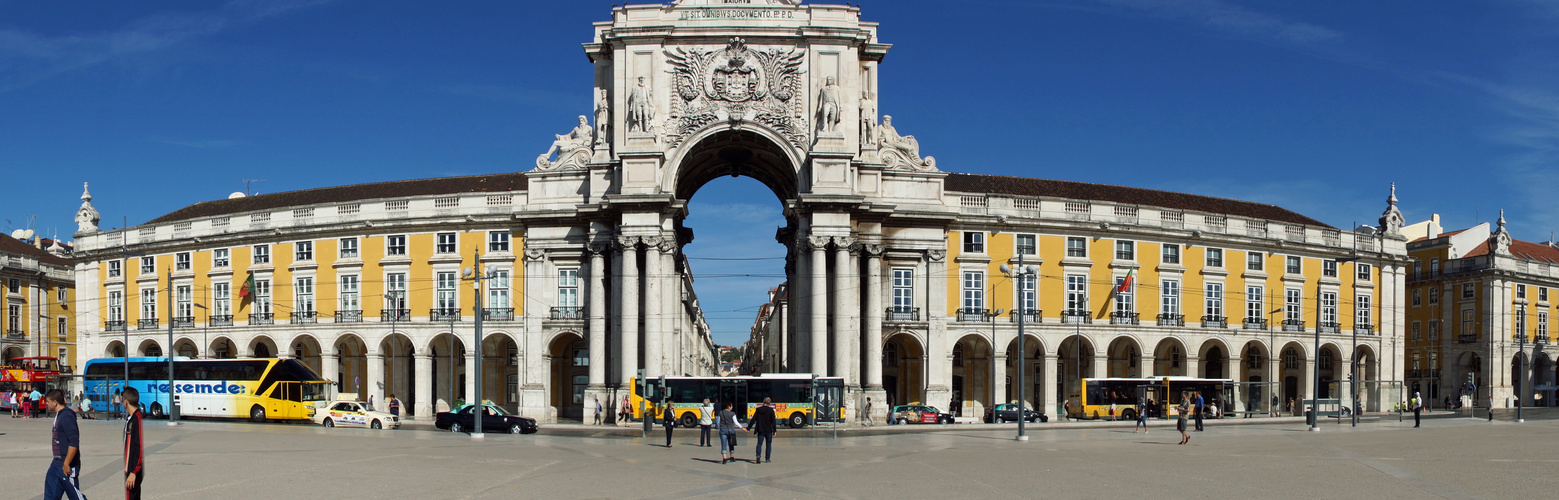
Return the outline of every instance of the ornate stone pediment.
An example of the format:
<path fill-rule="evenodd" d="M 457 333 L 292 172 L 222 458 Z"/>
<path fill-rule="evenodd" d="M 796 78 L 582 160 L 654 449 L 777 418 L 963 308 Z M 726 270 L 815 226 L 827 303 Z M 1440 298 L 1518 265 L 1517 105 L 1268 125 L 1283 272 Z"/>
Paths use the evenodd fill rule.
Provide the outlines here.
<path fill-rule="evenodd" d="M 772 48 L 761 51 L 747 47 L 745 41 L 740 37 L 732 39 L 726 47 L 718 50 L 674 47 L 665 51 L 673 76 L 675 97 L 671 99 L 671 112 L 666 121 L 665 134 L 670 147 L 675 147 L 693 133 L 714 122 L 727 121 L 737 126 L 748 121 L 761 123 L 781 132 L 795 147 L 805 147 L 809 130 L 800 99 L 794 98 L 802 93 L 802 76 L 805 51 L 794 47 L 788 49 Z"/>

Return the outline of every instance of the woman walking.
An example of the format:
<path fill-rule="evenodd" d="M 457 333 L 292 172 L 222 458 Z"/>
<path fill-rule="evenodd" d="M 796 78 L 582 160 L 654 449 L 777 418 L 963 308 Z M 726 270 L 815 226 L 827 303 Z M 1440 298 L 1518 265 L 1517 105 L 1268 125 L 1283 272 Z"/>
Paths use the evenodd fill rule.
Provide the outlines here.
<path fill-rule="evenodd" d="M 1145 435 L 1148 430 L 1146 420 L 1147 419 L 1146 412 L 1148 406 L 1145 402 L 1139 405 L 1138 411 L 1136 413 L 1136 424 L 1134 428 L 1134 434 L 1139 427 Z"/>
<path fill-rule="evenodd" d="M 1182 435 L 1182 440 L 1179 444 L 1186 444 L 1189 440 L 1189 434 L 1187 434 L 1187 419 L 1191 409 L 1189 396 L 1183 392 L 1181 405 L 1177 407 L 1178 418 L 1177 423 L 1177 429 Z"/>
<path fill-rule="evenodd" d="M 676 416 L 671 402 L 667 400 L 662 416 L 662 424 L 664 427 L 666 435 L 666 447 L 671 448 L 673 435 L 676 422 Z"/>
<path fill-rule="evenodd" d="M 736 442 L 736 431 L 741 428 L 737 421 L 736 413 L 732 411 L 733 405 L 729 402 L 724 402 L 724 409 L 719 414 L 717 418 L 718 430 L 720 436 L 722 460 L 721 463 L 724 464 L 734 460 L 734 449 Z"/>

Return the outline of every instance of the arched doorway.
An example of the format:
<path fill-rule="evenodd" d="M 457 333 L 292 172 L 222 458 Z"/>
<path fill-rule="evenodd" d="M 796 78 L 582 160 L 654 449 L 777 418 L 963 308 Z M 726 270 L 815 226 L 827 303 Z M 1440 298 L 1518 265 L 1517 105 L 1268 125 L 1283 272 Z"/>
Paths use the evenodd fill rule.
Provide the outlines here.
<path fill-rule="evenodd" d="M 1142 372 L 1140 357 L 1140 349 L 1135 339 L 1123 335 L 1111 341 L 1108 353 L 1107 377 L 1142 377 Z"/>
<path fill-rule="evenodd" d="M 3 355 L 0 355 L 0 364 L 11 365 L 11 360 L 15 359 L 25 357 L 25 351 L 18 347 L 8 347 L 3 350 Z"/>
<path fill-rule="evenodd" d="M 582 336 L 574 332 L 566 332 L 556 336 L 549 344 L 548 354 L 549 366 L 549 383 L 550 404 L 554 409 L 559 419 L 583 420 L 584 393 L 588 385 L 588 350 Z M 685 400 L 676 403 L 687 403 Z"/>
<path fill-rule="evenodd" d="M 156 341 L 152 339 L 144 339 L 138 346 L 139 355 L 146 357 L 159 357 L 163 355 L 163 350 L 161 345 Z"/>
<path fill-rule="evenodd" d="M 174 348 L 175 355 L 187 358 L 194 359 L 199 358 L 199 347 L 192 339 L 186 338 L 180 338 L 175 341 Z"/>
<path fill-rule="evenodd" d="M 484 398 L 512 410 L 518 411 L 519 397 L 520 354 L 516 340 L 505 332 L 493 332 L 485 337 L 482 351 L 484 360 L 483 370 Z M 577 357 L 588 369 L 589 357 L 587 347 L 577 353 Z M 603 408 L 610 406 L 611 401 L 602 401 Z"/>
<path fill-rule="evenodd" d="M 954 345 L 951 355 L 951 372 L 949 378 L 952 392 L 949 411 L 957 416 L 969 416 L 982 415 L 985 407 L 992 405 L 991 398 L 992 382 L 990 378 L 994 372 L 991 364 L 994 354 L 990 344 L 985 336 L 976 334 L 966 334 Z M 937 402 L 929 402 L 934 406 L 940 407 Z"/>
<path fill-rule="evenodd" d="M 1289 400 L 1294 402 L 1294 411 L 1301 411 L 1300 404 L 1301 394 L 1305 393 L 1310 381 L 1305 377 L 1305 370 L 1306 358 L 1303 346 L 1296 342 L 1291 342 L 1284 345 L 1280 355 L 1279 379 L 1282 384 L 1283 399 L 1285 406 Z"/>
<path fill-rule="evenodd" d="M 1228 361 L 1227 349 L 1221 341 L 1215 340 L 1209 340 L 1202 345 L 1198 358 L 1201 370 L 1200 376 L 1204 378 L 1212 378 L 1216 379 L 1229 378 L 1226 369 Z"/>
<path fill-rule="evenodd" d="M 401 407 L 403 414 L 412 415 L 416 406 L 416 395 L 413 386 L 415 379 L 415 347 L 405 333 L 396 332 L 382 338 L 379 342 L 378 354 L 383 357 L 384 395 L 393 395 L 402 402 Z"/>
<path fill-rule="evenodd" d="M 452 407 L 457 403 L 466 402 L 465 385 L 466 349 L 462 338 L 447 332 L 436 335 L 429 343 L 428 348 L 432 353 L 433 368 L 431 373 L 435 411 L 443 411 L 437 409 L 439 401 Z"/>
<path fill-rule="evenodd" d="M 110 341 L 104 351 L 104 357 L 124 357 L 125 353 L 125 347 L 124 343 L 118 340 Z"/>
<path fill-rule="evenodd" d="M 367 347 L 359 336 L 352 334 L 347 334 L 337 338 L 334 345 L 334 349 L 338 362 L 338 373 L 332 374 L 322 374 L 327 378 L 336 381 L 337 389 L 343 399 L 353 398 L 366 400 L 369 394 L 365 387 L 367 380 Z"/>
<path fill-rule="evenodd" d="M 1055 392 L 1058 398 L 1055 402 L 1059 405 L 1064 400 L 1080 401 L 1080 384 L 1080 378 L 1087 378 L 1094 377 L 1094 345 L 1088 338 L 1071 335 L 1062 340 L 1058 347 L 1056 357 L 1058 386 Z"/>
<path fill-rule="evenodd" d="M 889 406 L 924 402 L 925 393 L 924 370 L 924 350 L 916 336 L 906 331 L 892 334 L 884 344 L 883 357 L 883 383 Z"/>
<path fill-rule="evenodd" d="M 1533 388 L 1532 397 L 1534 406 L 1553 406 L 1554 394 L 1552 387 L 1555 381 L 1553 363 L 1547 352 L 1535 353 L 1533 360 Z"/>
<path fill-rule="evenodd" d="M 1346 365 L 1338 347 L 1334 344 L 1327 343 L 1322 345 L 1322 349 L 1317 358 L 1317 366 L 1319 381 L 1317 388 L 1318 397 L 1323 399 L 1340 397 L 1334 392 L 1337 388 L 1334 383 L 1343 375 L 1342 370 Z"/>
<path fill-rule="evenodd" d="M 1008 345 L 1006 351 L 1006 393 L 1003 402 L 1014 402 L 1020 399 L 1018 391 L 1023 390 L 1022 398 L 1032 407 L 1040 412 L 1045 410 L 1044 401 L 1046 401 L 1043 358 L 1045 350 L 1038 337 L 1031 335 L 1025 335 L 1024 344 L 1024 352 L 1019 355 L 1016 336 Z M 1017 375 L 1021 369 L 1023 376 L 1023 387 L 1017 387 Z"/>
<path fill-rule="evenodd" d="M 250 341 L 248 348 L 249 357 L 254 358 L 269 358 L 276 357 L 280 351 L 273 340 L 266 336 L 262 335 L 256 337 Z"/>
<path fill-rule="evenodd" d="M 1177 338 L 1165 338 L 1159 342 L 1155 349 L 1155 355 L 1153 376 L 1183 376 L 1187 374 L 1185 361 L 1186 351 L 1185 346 Z"/>
<path fill-rule="evenodd" d="M 292 339 L 290 343 L 289 356 L 303 363 L 317 374 L 321 372 L 322 368 L 321 349 L 319 342 L 312 335 L 306 334 L 300 334 Z"/>
<path fill-rule="evenodd" d="M 1517 353 L 1511 357 L 1510 366 L 1510 377 L 1513 401 L 1517 404 L 1528 404 L 1522 399 L 1526 393 L 1526 388 L 1530 386 L 1527 378 L 1527 372 L 1528 366 L 1525 353 Z"/>
<path fill-rule="evenodd" d="M 1268 364 L 1267 346 L 1259 341 L 1252 340 L 1246 343 L 1241 362 L 1242 369 L 1236 379 L 1248 382 L 1264 382 L 1264 374 Z"/>
<path fill-rule="evenodd" d="M 235 348 L 233 342 L 228 338 L 224 336 L 219 336 L 211 341 L 206 351 L 210 359 L 234 359 L 238 352 Z"/>

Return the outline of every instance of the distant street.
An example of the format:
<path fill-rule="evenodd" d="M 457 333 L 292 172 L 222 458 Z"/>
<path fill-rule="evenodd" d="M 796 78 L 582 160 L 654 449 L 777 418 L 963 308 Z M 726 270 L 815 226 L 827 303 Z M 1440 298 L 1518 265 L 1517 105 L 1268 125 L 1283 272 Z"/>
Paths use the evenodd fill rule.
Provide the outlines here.
<path fill-rule="evenodd" d="M 1559 461 L 1553 451 L 1559 420 L 1533 420 L 1520 424 L 1469 419 L 1429 419 L 1421 430 L 1393 418 L 1352 428 L 1328 424 L 1315 434 L 1296 422 L 1235 426 L 1212 421 L 1184 447 L 1171 424 L 1156 421 L 1150 434 L 1133 434 L 1128 423 L 1118 428 L 1087 428 L 1050 424 L 1033 425 L 1030 443 L 1014 442 L 1012 429 L 986 430 L 971 426 L 948 431 L 832 438 L 780 436 L 773 464 L 720 464 L 717 448 L 696 448 L 697 430 L 679 430 L 672 449 L 661 448 L 658 428 L 647 444 L 635 437 L 586 437 L 578 427 L 534 435 L 490 435 L 476 443 L 466 435 L 410 429 L 383 431 L 287 425 L 198 422 L 171 429 L 151 421 L 146 429 L 149 457 L 147 498 L 301 498 L 310 496 L 376 498 L 678 498 L 699 496 L 789 498 L 868 498 L 893 496 L 918 498 L 1031 497 L 1117 498 L 1178 492 L 1204 497 L 1481 498 L 1547 497 L 1559 484 L 1552 474 Z M 0 479 L 8 498 L 37 498 L 47 464 L 49 420 L 0 419 Z M 94 499 L 119 496 L 119 424 L 108 421 L 83 421 L 84 485 Z M 751 459 L 753 438 L 743 434 L 737 457 Z"/>

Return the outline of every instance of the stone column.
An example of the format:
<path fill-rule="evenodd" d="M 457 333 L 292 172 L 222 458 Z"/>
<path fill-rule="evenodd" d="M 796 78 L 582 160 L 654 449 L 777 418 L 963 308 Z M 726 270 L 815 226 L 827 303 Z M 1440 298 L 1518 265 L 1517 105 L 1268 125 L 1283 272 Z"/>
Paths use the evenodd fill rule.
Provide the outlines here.
<path fill-rule="evenodd" d="M 794 260 L 794 267 L 787 279 L 789 284 L 787 304 L 787 314 L 790 318 L 785 333 L 789 339 L 787 343 L 786 371 L 798 373 L 810 372 L 810 363 L 804 359 L 810 351 L 808 344 L 810 340 L 810 317 L 806 312 L 809 301 L 806 294 L 809 272 L 809 261 L 806 238 L 798 238 L 792 248 L 791 256 Z"/>
<path fill-rule="evenodd" d="M 638 363 L 639 331 L 639 273 L 637 260 L 639 237 L 624 236 L 618 238 L 621 251 L 622 272 L 618 278 L 621 301 L 621 320 L 619 325 L 620 359 L 620 382 L 625 385 L 630 383 L 630 379 L 637 376 Z"/>
<path fill-rule="evenodd" d="M 850 328 L 850 319 L 858 314 L 859 304 L 853 304 L 848 301 L 849 278 L 854 272 L 850 265 L 850 246 L 855 244 L 854 238 L 846 237 L 834 237 L 834 253 L 833 288 L 829 291 L 833 304 L 833 328 L 834 336 L 832 349 L 833 367 L 830 371 L 830 375 L 845 378 L 846 387 L 859 382 L 858 377 L 851 377 L 852 358 L 851 339 L 858 330 Z"/>
<path fill-rule="evenodd" d="M 1034 395 L 1039 402 L 1038 404 L 1040 411 L 1044 411 L 1049 412 L 1049 406 L 1058 404 L 1064 396 L 1055 393 L 1058 381 L 1057 376 L 1057 359 L 1056 355 L 1046 354 L 1041 357 L 1040 362 L 1043 364 L 1044 376 L 1042 383 L 1043 393 Z"/>
<path fill-rule="evenodd" d="M 885 246 L 878 244 L 869 244 L 864 247 L 866 255 L 866 282 L 864 286 L 866 295 L 864 335 L 862 341 L 866 350 L 865 383 L 869 391 L 882 391 L 882 361 L 883 353 L 882 322 L 884 310 L 882 299 L 881 257 Z"/>
<path fill-rule="evenodd" d="M 606 364 L 605 360 L 606 344 L 606 298 L 604 281 L 606 277 L 605 260 L 602 254 L 605 245 L 601 243 L 592 243 L 590 247 L 591 257 L 589 271 L 588 307 L 589 365 L 589 386 L 591 391 L 599 391 L 605 388 L 606 377 Z"/>
<path fill-rule="evenodd" d="M 663 339 L 665 332 L 663 319 L 667 311 L 662 310 L 665 303 L 663 295 L 665 279 L 661 246 L 663 242 L 661 237 L 645 238 L 645 267 L 643 312 L 644 320 L 644 364 L 646 380 L 656 378 L 663 374 Z"/>
<path fill-rule="evenodd" d="M 415 372 L 414 389 L 415 393 L 414 410 L 415 419 L 419 421 L 432 421 L 434 417 L 433 370 L 433 358 L 431 353 L 418 353 L 415 358 Z"/>
<path fill-rule="evenodd" d="M 321 375 L 324 379 L 329 380 L 337 384 L 341 383 L 339 374 L 340 370 L 339 366 L 340 362 L 332 345 L 332 348 L 322 350 L 321 357 Z"/>
<path fill-rule="evenodd" d="M 463 372 L 464 378 L 463 399 L 472 404 L 476 404 L 482 402 L 482 395 L 476 393 L 476 380 L 475 376 L 476 372 L 475 368 L 478 361 L 475 356 L 475 346 L 466 346 L 464 358 L 464 368 Z"/>
<path fill-rule="evenodd" d="M 1107 376 L 1109 360 L 1108 356 L 1100 354 L 1100 351 L 1095 351 L 1095 355 L 1089 369 L 1085 372 L 1092 375 L 1086 375 L 1090 378 L 1102 378 Z"/>
<path fill-rule="evenodd" d="M 992 350 L 993 355 L 991 363 L 991 396 L 986 403 L 986 407 L 1007 402 L 1011 399 L 1021 399 L 1019 393 L 1012 398 L 1007 398 L 1007 384 L 1006 380 L 1008 372 L 1007 360 L 1009 359 L 1004 350 Z M 1021 355 L 1017 361 L 1021 367 Z"/>
<path fill-rule="evenodd" d="M 371 351 L 366 355 L 367 369 L 367 379 L 364 385 L 364 389 L 359 395 L 359 399 L 366 400 L 372 396 L 376 409 L 381 407 L 384 400 L 384 356 L 380 353 Z"/>
<path fill-rule="evenodd" d="M 808 363 L 812 373 L 822 376 L 830 376 L 827 337 L 827 312 L 828 308 L 826 247 L 829 241 L 829 237 L 813 236 L 807 241 L 811 252 L 809 268 L 810 282 L 808 289 L 810 296 L 810 359 Z"/>
<path fill-rule="evenodd" d="M 1186 375 L 1192 377 L 1201 377 L 1202 375 L 1199 370 L 1200 355 L 1196 356 L 1191 356 L 1189 351 L 1185 357 L 1185 363 Z"/>

